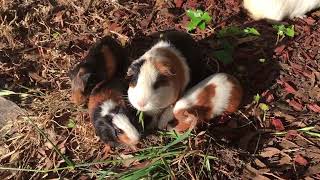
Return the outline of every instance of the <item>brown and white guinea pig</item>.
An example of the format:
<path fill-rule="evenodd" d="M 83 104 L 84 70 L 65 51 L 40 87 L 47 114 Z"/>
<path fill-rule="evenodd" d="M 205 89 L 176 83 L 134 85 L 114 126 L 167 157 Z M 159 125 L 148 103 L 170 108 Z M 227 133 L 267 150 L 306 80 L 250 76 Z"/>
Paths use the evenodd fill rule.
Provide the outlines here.
<path fill-rule="evenodd" d="M 197 123 L 206 122 L 219 115 L 226 113 L 232 113 L 237 111 L 242 99 L 243 91 L 241 86 L 238 80 L 232 76 L 224 73 L 218 73 L 208 77 L 186 92 L 186 93 L 182 98 L 177 101 L 173 108 L 173 114 L 176 121 L 177 121 L 173 129 L 178 132 L 182 132 L 194 127 Z M 162 128 L 166 126 L 163 124 Z"/>
<path fill-rule="evenodd" d="M 126 53 L 123 48 L 117 40 L 109 36 L 106 36 L 93 45 L 90 49 L 86 57 L 73 69 L 69 72 L 69 76 L 71 80 L 71 99 L 75 104 L 80 105 L 85 103 L 91 91 L 95 85 L 103 80 L 109 80 L 113 78 L 113 77 L 124 78 L 128 67 L 128 62 L 127 58 Z"/>
<path fill-rule="evenodd" d="M 320 0 L 244 0 L 243 5 L 245 9 L 249 12 L 253 19 L 257 20 L 264 19 L 276 21 L 280 21 L 287 17 L 291 18 L 304 16 L 306 13 L 312 10 L 320 7 Z"/>
<path fill-rule="evenodd" d="M 110 81 L 104 81 L 96 85 L 91 94 L 89 98 L 89 103 L 88 105 L 90 118 L 94 126 L 97 136 L 104 142 L 112 146 L 116 146 L 120 144 L 130 145 L 134 145 L 138 143 L 140 138 L 140 133 L 141 127 L 135 117 L 132 109 L 126 105 L 124 98 L 124 94 L 126 91 L 126 87 L 122 81 L 117 79 L 114 79 Z"/>
<path fill-rule="evenodd" d="M 183 93 L 187 86 L 204 78 L 204 67 L 205 67 L 199 59 L 201 54 L 195 42 L 191 36 L 184 32 L 172 31 L 169 31 L 160 33 L 159 37 L 154 45 L 138 59 L 133 61 L 131 65 L 128 67 L 127 78 L 129 81 L 128 98 L 130 102 L 137 110 L 145 112 L 149 115 L 153 115 L 158 113 L 168 106 L 174 103 Z"/>

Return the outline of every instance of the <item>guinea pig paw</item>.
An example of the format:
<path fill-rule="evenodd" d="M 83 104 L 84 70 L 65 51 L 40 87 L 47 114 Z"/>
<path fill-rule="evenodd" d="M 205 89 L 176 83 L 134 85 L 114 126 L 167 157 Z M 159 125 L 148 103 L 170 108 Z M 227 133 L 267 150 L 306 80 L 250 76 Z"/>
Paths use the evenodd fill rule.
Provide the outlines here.
<path fill-rule="evenodd" d="M 104 147 L 102 151 L 103 153 L 103 159 L 108 159 L 109 158 L 111 153 L 113 152 L 110 146 L 111 145 L 106 144 L 105 146 L 104 144 Z"/>

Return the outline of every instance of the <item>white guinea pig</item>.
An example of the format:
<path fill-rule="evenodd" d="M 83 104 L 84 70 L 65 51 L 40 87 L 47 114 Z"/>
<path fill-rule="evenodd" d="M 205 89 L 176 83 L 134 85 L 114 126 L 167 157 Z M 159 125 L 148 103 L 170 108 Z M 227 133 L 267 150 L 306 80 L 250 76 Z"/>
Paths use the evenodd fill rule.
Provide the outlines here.
<path fill-rule="evenodd" d="M 190 35 L 182 32 L 172 31 L 163 34 L 158 42 L 153 46 L 139 58 L 130 64 L 127 74 L 127 78 L 129 81 L 128 98 L 130 102 L 137 110 L 145 112 L 148 115 L 152 116 L 157 114 L 167 107 L 175 102 L 183 93 L 190 81 L 195 81 L 199 78 L 203 77 L 202 69 L 206 66 L 201 64 L 196 57 L 200 55 L 196 50 L 196 44 Z"/>
<path fill-rule="evenodd" d="M 301 17 L 307 13 L 308 12 L 319 7 L 320 7 L 320 0 L 244 0 L 243 4 L 244 8 L 248 10 L 248 11 L 251 15 L 253 19 L 257 20 L 264 19 L 277 21 L 281 21 L 283 19 L 287 17 L 292 18 L 297 17 Z"/>
<path fill-rule="evenodd" d="M 232 76 L 224 73 L 218 73 L 208 77 L 186 92 L 184 96 L 176 102 L 173 109 L 173 113 L 177 124 L 173 127 L 176 131 L 181 132 L 193 127 L 199 123 L 208 121 L 217 116 L 226 113 L 231 113 L 236 112 L 241 102 L 243 91 L 241 86 L 238 80 Z M 162 129 L 164 126 L 162 123 Z"/>

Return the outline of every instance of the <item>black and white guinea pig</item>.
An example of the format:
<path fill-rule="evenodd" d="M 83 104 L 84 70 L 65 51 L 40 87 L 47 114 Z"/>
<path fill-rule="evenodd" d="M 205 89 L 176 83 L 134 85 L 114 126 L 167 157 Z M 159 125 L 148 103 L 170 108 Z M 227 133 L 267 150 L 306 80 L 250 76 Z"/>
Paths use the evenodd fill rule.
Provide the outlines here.
<path fill-rule="evenodd" d="M 150 115 L 156 114 L 168 106 L 172 104 L 182 95 L 184 91 L 191 82 L 196 82 L 200 79 L 205 77 L 203 69 L 206 66 L 201 63 L 201 53 L 197 47 L 196 43 L 191 36 L 184 32 L 172 31 L 162 32 L 155 44 L 137 60 L 134 60 L 128 69 L 127 78 L 129 81 L 128 97 L 130 102 L 137 110 L 145 112 Z"/>
<path fill-rule="evenodd" d="M 232 76 L 224 73 L 218 73 L 208 77 L 186 92 L 186 94 L 180 99 L 179 99 L 171 110 L 169 108 L 166 116 L 167 118 L 162 118 L 158 128 L 169 129 L 173 129 L 178 132 L 182 132 L 194 128 L 196 124 L 203 122 L 208 122 L 213 118 L 219 115 L 226 113 L 231 113 L 236 112 L 242 100 L 243 90 L 238 80 Z M 168 124 L 171 117 L 175 122 L 174 127 L 170 127 L 173 124 Z M 166 127 L 166 123 L 169 126 L 169 127 Z M 173 116 L 169 114 L 172 112 Z"/>
<path fill-rule="evenodd" d="M 116 146 L 120 144 L 130 145 L 134 145 L 138 143 L 140 138 L 140 133 L 141 127 L 138 122 L 134 114 L 133 109 L 130 109 L 126 104 L 123 97 L 126 90 L 126 86 L 124 86 L 121 80 L 114 79 L 114 80 L 108 82 L 106 81 L 100 83 L 93 89 L 91 94 L 89 98 L 89 103 L 88 105 L 90 118 L 94 126 L 97 136 L 104 142 L 112 146 Z"/>
<path fill-rule="evenodd" d="M 93 45 L 90 49 L 86 57 L 73 69 L 69 71 L 69 76 L 71 80 L 71 101 L 78 105 L 85 103 L 91 91 L 95 85 L 103 80 L 109 80 L 113 78 L 113 77 L 124 78 L 128 67 L 128 62 L 126 54 L 123 48 L 117 40 L 109 36 L 106 36 Z"/>
<path fill-rule="evenodd" d="M 304 16 L 306 13 L 312 10 L 320 7 L 320 0 L 244 0 L 243 4 L 244 8 L 248 11 L 253 19 L 257 20 L 264 19 L 276 21 L 280 21 L 287 17 L 291 18 Z"/>

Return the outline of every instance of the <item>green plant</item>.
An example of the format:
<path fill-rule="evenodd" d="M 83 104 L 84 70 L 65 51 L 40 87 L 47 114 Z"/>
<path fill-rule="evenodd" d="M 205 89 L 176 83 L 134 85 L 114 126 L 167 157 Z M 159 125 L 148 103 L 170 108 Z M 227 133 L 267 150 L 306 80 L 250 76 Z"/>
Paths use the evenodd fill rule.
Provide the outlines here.
<path fill-rule="evenodd" d="M 261 98 L 262 97 L 258 94 L 257 93 L 254 97 L 254 101 L 255 103 L 259 103 L 259 102 Z"/>
<path fill-rule="evenodd" d="M 76 122 L 72 119 L 69 119 L 68 124 L 67 122 L 67 127 L 70 128 L 74 128 L 76 126 Z"/>
<path fill-rule="evenodd" d="M 217 34 L 217 37 L 220 38 L 230 37 L 239 36 L 259 36 L 260 34 L 255 28 L 249 27 L 242 29 L 238 27 L 234 26 L 230 26 L 220 30 Z M 233 57 L 232 55 L 234 51 L 235 45 L 231 44 L 230 42 L 226 40 L 222 40 L 221 43 L 222 48 L 213 52 L 213 56 L 223 63 L 224 64 L 229 64 L 233 62 Z"/>
<path fill-rule="evenodd" d="M 269 109 L 270 109 L 268 105 L 264 103 L 259 103 L 259 107 L 263 112 L 263 122 L 265 122 L 266 118 L 266 114 Z"/>
<path fill-rule="evenodd" d="M 243 32 L 248 35 L 253 35 L 260 36 L 260 34 L 256 29 L 251 27 L 248 27 L 244 29 Z"/>
<path fill-rule="evenodd" d="M 233 57 L 232 55 L 234 51 L 234 49 L 233 45 L 226 40 L 223 40 L 221 46 L 222 44 L 222 48 L 219 50 L 217 50 L 213 52 L 213 56 L 223 63 L 225 64 L 229 64 L 233 62 Z"/>
<path fill-rule="evenodd" d="M 190 9 L 186 11 L 187 15 L 190 19 L 191 20 L 188 25 L 187 28 L 188 31 L 191 31 L 197 28 L 198 27 L 202 30 L 204 30 L 206 28 L 206 24 L 209 24 L 211 22 L 212 18 L 208 13 L 201 10 L 190 10 Z"/>
<path fill-rule="evenodd" d="M 239 27 L 234 26 L 231 26 L 224 28 L 220 30 L 217 34 L 217 37 L 220 38 L 228 37 L 233 36 L 252 36 L 250 35 L 256 36 L 260 36 L 260 33 L 256 29 L 252 27 L 248 27 L 244 29 L 239 28 Z"/>
<path fill-rule="evenodd" d="M 272 27 L 277 30 L 277 40 L 276 44 L 277 43 L 285 38 L 285 36 L 292 37 L 294 37 L 295 33 L 294 29 L 294 25 L 293 25 L 286 27 L 286 26 L 282 24 L 283 25 L 273 25 Z"/>
<path fill-rule="evenodd" d="M 144 131 L 144 115 L 142 111 L 137 111 L 137 114 L 136 114 L 138 117 L 138 121 L 141 125 Z"/>

